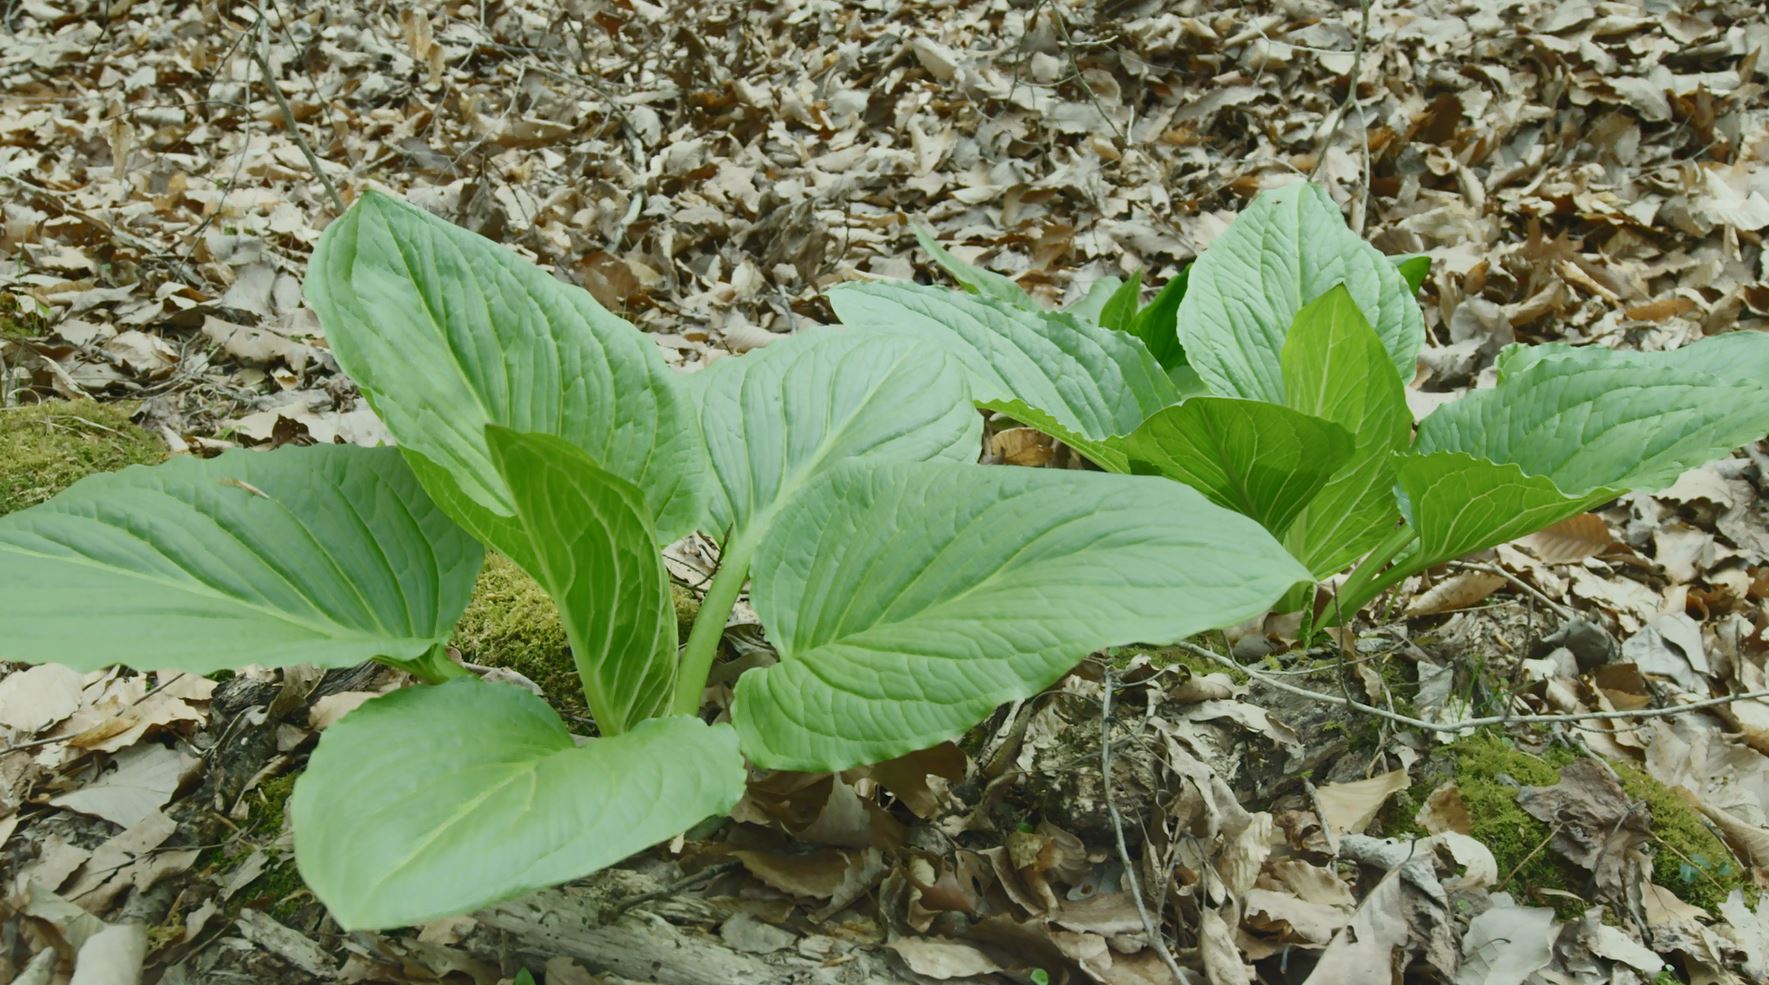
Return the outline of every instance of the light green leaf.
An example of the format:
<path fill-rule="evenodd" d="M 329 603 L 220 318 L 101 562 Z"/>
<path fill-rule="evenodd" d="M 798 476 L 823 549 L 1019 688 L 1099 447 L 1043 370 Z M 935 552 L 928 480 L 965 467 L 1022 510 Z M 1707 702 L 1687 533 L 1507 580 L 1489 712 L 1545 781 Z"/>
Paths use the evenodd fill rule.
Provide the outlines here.
<path fill-rule="evenodd" d="M 1427 454 L 1408 454 L 1397 458 L 1396 473 L 1410 520 L 1420 538 L 1420 549 L 1410 558 L 1422 567 L 1513 540 L 1585 511 L 1619 495 L 1622 490 L 1599 488 L 1572 495 L 1561 491 L 1549 477 L 1527 475 L 1515 463 L 1493 463 L 1462 452 L 1441 451 Z"/>
<path fill-rule="evenodd" d="M 300 876 L 345 930 L 380 929 L 414 924 L 474 910 L 533 890 L 583 877 L 731 808 L 744 792 L 746 773 L 732 728 L 681 716 L 646 720 L 628 733 L 577 744 L 551 708 L 525 689 L 464 678 L 439 686 L 408 688 L 369 701 L 325 731 L 289 801 Z"/>
<path fill-rule="evenodd" d="M 844 324 L 871 332 L 903 336 L 940 345 L 954 353 L 969 377 L 973 399 L 981 406 L 1010 412 L 1010 416 L 1068 442 L 1070 435 L 1095 443 L 1130 432 L 1151 414 L 1180 400 L 1178 390 L 1140 341 L 1128 335 L 1085 323 L 1067 314 L 1027 312 L 945 290 L 898 283 L 848 284 L 831 291 L 830 301 Z M 1012 405 L 1036 411 L 1037 421 L 1006 410 Z"/>
<path fill-rule="evenodd" d="M 61 663 L 82 671 L 118 663 L 142 669 L 175 669 L 201 674 L 252 664 L 346 666 L 377 657 L 411 661 L 445 641 L 467 602 L 482 556 L 481 548 L 430 501 L 396 450 L 324 445 L 264 452 L 234 451 L 209 460 L 186 457 L 89 477 L 45 503 L 0 519 L 0 660 Z"/>
<path fill-rule="evenodd" d="M 1421 542 L 1421 561 L 1447 559 L 1502 542 L 1583 511 L 1624 491 L 1657 489 L 1674 481 L 1682 472 L 1769 433 L 1769 334 L 1736 332 L 1661 354 L 1556 346 L 1537 352 L 1517 346 L 1500 355 L 1498 384 L 1440 408 L 1422 422 L 1412 451 L 1397 459 L 1398 478 Z"/>
<path fill-rule="evenodd" d="M 1281 355 L 1287 335 L 1301 307 L 1342 283 L 1381 338 L 1388 357 L 1403 381 L 1412 379 L 1417 352 L 1423 343 L 1422 316 L 1401 274 L 1389 259 L 1350 231 L 1334 202 L 1315 185 L 1303 183 L 1263 192 L 1195 262 L 1179 312 L 1178 330 L 1188 361 L 1214 393 L 1284 403 Z"/>
<path fill-rule="evenodd" d="M 820 472 L 849 459 L 975 461 L 980 447 L 982 420 L 971 404 L 963 370 L 945 350 L 894 336 L 828 328 L 799 333 L 743 356 L 720 360 L 690 379 L 716 479 L 710 505 L 711 533 L 732 540 L 761 538 L 775 510 Z"/>
<path fill-rule="evenodd" d="M 1412 294 L 1416 295 L 1429 275 L 1431 267 L 1431 258 L 1427 253 L 1412 254 L 1392 256 L 1389 258 L 1401 274 Z"/>
<path fill-rule="evenodd" d="M 1343 427 L 1281 406 L 1233 398 L 1196 397 L 1157 413 L 1118 443 L 1138 473 L 1146 470 L 1184 482 L 1204 493 L 1212 502 L 1255 519 L 1271 533 L 1280 536 L 1353 452 L 1352 437 Z"/>
<path fill-rule="evenodd" d="M 1043 307 L 1011 279 L 960 260 L 937 242 L 928 230 L 918 227 L 914 230 L 917 241 L 931 256 L 960 286 L 971 293 L 993 298 L 1008 305 L 1031 311 L 1040 311 Z"/>
<path fill-rule="evenodd" d="M 1121 279 L 1109 275 L 1092 282 L 1083 296 L 1062 309 L 1066 313 L 1080 320 L 1094 324 L 1104 324 L 1102 317 L 1107 305 L 1124 284 Z M 1028 310 L 1043 311 L 1043 307 Z"/>
<path fill-rule="evenodd" d="M 1256 522 L 1212 505 L 1198 492 L 1165 478 L 933 463 L 866 464 L 830 471 L 790 503 L 756 557 L 752 600 L 779 652 L 780 663 L 740 677 L 732 713 L 746 752 L 757 765 L 780 769 L 834 770 L 887 759 L 957 736 L 1002 702 L 1031 695 L 1052 683 L 1094 648 L 1134 642 L 1167 642 L 1253 615 L 1307 574 Z"/>
<path fill-rule="evenodd" d="M 1281 357 L 1286 403 L 1294 409 L 1339 425 L 1353 436 L 1353 453 L 1284 534 L 1285 545 L 1318 577 L 1326 577 L 1360 557 L 1398 525 L 1400 516 L 1394 494 L 1393 453 L 1407 446 L 1413 424 L 1401 380 L 1386 357 L 1382 344 L 1345 288 L 1337 286 L 1299 311 Z"/>
<path fill-rule="evenodd" d="M 1141 279 L 1141 272 L 1137 271 L 1129 280 L 1122 283 L 1108 298 L 1096 320 L 1101 326 L 1117 331 L 1128 331 L 1140 307 Z"/>
<path fill-rule="evenodd" d="M 559 281 L 500 246 L 389 196 L 370 192 L 326 230 L 314 254 L 306 289 L 341 367 L 356 381 L 403 449 L 411 453 L 420 478 L 442 506 L 480 536 L 519 559 L 527 545 L 506 542 L 515 505 L 491 462 L 483 428 L 491 423 L 520 432 L 558 435 L 587 452 L 593 460 L 641 488 L 663 538 L 687 534 L 702 509 L 707 478 L 704 451 L 679 384 L 654 344 L 631 325 L 601 308 L 587 292 Z"/>
<path fill-rule="evenodd" d="M 547 591 L 558 607 L 588 704 L 602 735 L 620 734 L 667 707 L 675 677 L 677 625 L 668 576 L 642 494 L 630 483 L 601 468 L 577 447 L 552 435 L 523 435 L 490 425 L 487 439 L 494 463 L 511 491 L 526 541 L 535 546 L 528 573 Z"/>
<path fill-rule="evenodd" d="M 1186 357 L 1179 340 L 1177 320 L 1180 305 L 1187 291 L 1192 265 L 1188 264 L 1165 284 L 1150 303 L 1136 313 L 1128 329 L 1129 333 L 1140 339 L 1163 368 L 1172 376 L 1182 371 L 1190 378 L 1196 379 L 1196 374 L 1187 364 Z M 1182 391 L 1191 389 L 1182 384 Z"/>

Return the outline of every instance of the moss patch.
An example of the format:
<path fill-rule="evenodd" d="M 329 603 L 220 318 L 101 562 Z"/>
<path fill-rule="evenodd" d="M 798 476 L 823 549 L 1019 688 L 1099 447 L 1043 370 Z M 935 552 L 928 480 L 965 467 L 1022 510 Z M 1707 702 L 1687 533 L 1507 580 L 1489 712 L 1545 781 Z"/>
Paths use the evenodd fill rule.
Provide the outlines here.
<path fill-rule="evenodd" d="M 1734 888 L 1742 889 L 1748 904 L 1756 906 L 1757 893 L 1726 846 L 1703 822 L 1702 818 L 1680 795 L 1630 763 L 1611 762 L 1627 795 L 1646 803 L 1651 813 L 1655 848 L 1653 882 L 1672 891 L 1685 901 L 1718 915 L 1718 908 Z"/>
<path fill-rule="evenodd" d="M 1225 673 L 1237 684 L 1245 684 L 1249 679 L 1243 671 L 1210 660 L 1181 647 L 1134 645 L 1119 648 L 1114 655 L 1113 664 L 1118 669 L 1125 668 L 1136 656 L 1147 656 L 1151 666 L 1160 669 L 1183 667 L 1194 676 L 1205 676 L 1215 673 Z M 1226 653 L 1225 641 L 1218 634 L 1202 636 L 1192 640 L 1193 644 L 1215 652 Z"/>
<path fill-rule="evenodd" d="M 1385 833 L 1421 835 L 1412 818 L 1431 791 L 1445 779 L 1453 778 L 1472 819 L 1471 835 L 1493 852 L 1501 878 L 1511 876 L 1508 883 L 1500 887 L 1534 903 L 1552 906 L 1571 917 L 1584 905 L 1552 894 L 1538 895 L 1540 890 L 1556 890 L 1586 897 L 1589 875 L 1548 847 L 1549 826 L 1525 812 L 1516 802 L 1521 786 L 1553 786 L 1559 782 L 1560 769 L 1578 757 L 1573 751 L 1556 747 L 1539 757 L 1520 750 L 1496 732 L 1481 732 L 1458 740 L 1443 750 L 1454 774 L 1429 776 L 1396 800 L 1386 818 Z M 1628 796 L 1646 803 L 1652 818 L 1654 861 L 1653 880 L 1689 903 L 1714 912 L 1733 888 L 1744 888 L 1748 896 L 1754 896 L 1729 852 L 1676 793 L 1630 764 L 1611 762 Z"/>
<path fill-rule="evenodd" d="M 258 850 L 266 852 L 270 859 L 262 872 L 230 899 L 227 912 L 231 920 L 244 907 L 264 908 L 274 917 L 286 923 L 292 922 L 314 900 L 299 874 L 292 855 L 273 846 L 284 830 L 287 804 L 299 774 L 289 773 L 265 780 L 247 795 L 247 816 L 228 845 L 220 850 L 213 863 L 217 874 L 223 876 L 239 867 Z"/>
<path fill-rule="evenodd" d="M 49 319 L 36 302 L 28 297 L 23 299 L 11 294 L 0 294 L 0 339 L 22 340 L 39 338 L 47 334 L 49 329 Z"/>
<path fill-rule="evenodd" d="M 550 703 L 561 712 L 580 716 L 586 713 L 584 698 L 568 641 L 551 597 L 526 573 L 503 555 L 490 553 L 486 559 L 468 607 L 457 625 L 452 642 L 469 662 L 514 670 L 540 686 Z M 684 587 L 672 586 L 673 599 L 681 638 L 685 639 L 698 610 L 698 599 Z"/>
<path fill-rule="evenodd" d="M 488 553 L 467 609 L 457 624 L 452 642 L 469 662 L 514 670 L 540 686 L 550 703 L 562 711 L 580 715 L 587 711 L 570 648 L 553 601 L 533 579 L 502 554 Z"/>
<path fill-rule="evenodd" d="M 56 400 L 21 407 L 0 409 L 0 514 L 39 504 L 90 473 L 120 469 L 131 464 L 156 463 L 166 458 L 167 448 L 158 437 L 134 425 L 129 419 L 134 407 L 130 404 Z"/>

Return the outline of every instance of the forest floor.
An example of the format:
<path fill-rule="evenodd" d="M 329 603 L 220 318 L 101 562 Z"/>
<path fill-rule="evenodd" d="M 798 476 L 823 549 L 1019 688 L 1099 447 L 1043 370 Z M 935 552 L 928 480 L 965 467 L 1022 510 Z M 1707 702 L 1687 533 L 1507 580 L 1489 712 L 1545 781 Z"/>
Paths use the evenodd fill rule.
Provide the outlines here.
<path fill-rule="evenodd" d="M 1161 284 L 1213 239 L 1258 190 L 1312 176 L 1383 252 L 1431 255 L 1422 302 L 1429 342 L 1407 397 L 1418 414 L 1486 382 L 1504 344 L 1552 341 L 1662 351 L 1720 331 L 1769 328 L 1768 16 L 1744 0 L 1516 0 L 964 2 L 499 2 L 209 4 L 166 0 L 11 0 L 0 34 L 0 512 L 37 501 L 88 469 L 240 446 L 381 441 L 385 431 L 337 368 L 300 288 L 308 253 L 343 201 L 381 186 L 525 254 L 642 327 L 685 370 L 833 318 L 821 292 L 855 278 L 941 276 L 913 241 L 914 225 L 1055 304 L 1107 274 Z M 543 982 L 1174 982 L 1390 982 L 1761 982 L 1769 967 L 1769 703 L 1738 702 L 1665 717 L 1436 734 L 1272 687 L 1271 680 L 1433 721 L 1669 706 L 1769 685 L 1769 453 L 1763 445 L 1401 588 L 1333 652 L 1291 653 L 1283 621 L 1235 628 L 1228 641 L 1257 679 L 1172 650 L 1098 654 L 1045 694 L 1001 711 L 964 742 L 840 776 L 760 776 L 731 821 L 703 839 L 662 846 L 592 880 L 409 932 L 342 934 L 298 880 L 282 806 L 317 733 L 356 703 L 402 683 L 390 672 L 249 671 L 218 683 L 179 675 L 0 669 L 0 981 L 104 982 L 510 982 L 524 969 Z M 532 584 L 494 567 L 457 642 L 474 660 L 511 662 L 540 683 L 564 646 Z M 1172 959 L 1152 947 L 1130 874 L 1135 873 Z"/>

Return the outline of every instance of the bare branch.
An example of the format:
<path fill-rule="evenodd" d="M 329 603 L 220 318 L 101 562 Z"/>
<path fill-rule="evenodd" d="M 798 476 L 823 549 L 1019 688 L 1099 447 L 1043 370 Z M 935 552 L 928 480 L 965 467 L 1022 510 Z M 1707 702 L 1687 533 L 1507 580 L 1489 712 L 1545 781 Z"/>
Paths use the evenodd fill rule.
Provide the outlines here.
<path fill-rule="evenodd" d="M 258 9 L 259 45 L 253 49 L 265 83 L 278 105 L 290 135 L 300 149 L 314 174 L 322 184 L 336 211 L 341 214 L 346 210 L 346 206 L 334 184 L 322 167 L 320 160 L 302 135 L 292 110 L 276 80 L 270 59 L 270 37 L 268 25 L 263 10 Z"/>
<path fill-rule="evenodd" d="M 1110 734 L 1112 697 L 1115 684 L 1112 669 L 1109 665 L 1104 671 L 1102 707 L 1101 746 L 1102 783 L 1107 810 L 1115 835 L 1118 854 L 1123 867 L 1128 890 L 1134 902 L 1149 943 L 1173 975 L 1176 981 L 1183 982 L 1188 980 L 1169 949 L 1159 928 L 1151 916 L 1144 901 L 1124 835 L 1122 819 L 1115 802 L 1111 772 L 1111 739 Z"/>
<path fill-rule="evenodd" d="M 1489 726 L 1511 724 L 1548 724 L 1603 720 L 1638 720 L 1670 717 L 1747 700 L 1769 699 L 1769 689 L 1753 691 L 1700 700 L 1672 707 L 1596 712 L 1491 716 L 1448 723 L 1428 721 L 1362 703 L 1346 697 L 1316 691 L 1291 684 L 1222 656 L 1202 647 L 1184 641 L 1175 644 L 1182 649 L 1244 674 L 1250 678 L 1275 689 L 1314 701 L 1347 708 L 1422 730 L 1449 733 L 1469 732 Z"/>

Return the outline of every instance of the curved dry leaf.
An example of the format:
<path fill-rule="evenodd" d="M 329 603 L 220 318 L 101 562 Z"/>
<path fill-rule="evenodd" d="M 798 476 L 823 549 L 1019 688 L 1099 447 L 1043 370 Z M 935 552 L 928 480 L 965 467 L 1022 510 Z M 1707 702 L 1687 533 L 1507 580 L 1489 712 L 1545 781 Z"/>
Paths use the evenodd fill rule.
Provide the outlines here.
<path fill-rule="evenodd" d="M 1519 539 L 1516 543 L 1529 549 L 1541 561 L 1551 564 L 1572 563 L 1596 556 L 1607 548 L 1613 541 L 1613 536 L 1602 518 L 1592 513 L 1584 513 L 1558 522 Z"/>
<path fill-rule="evenodd" d="M 1324 821 L 1340 833 L 1361 833 L 1374 819 L 1390 796 L 1408 787 L 1410 782 L 1406 769 L 1398 769 L 1369 779 L 1347 783 L 1326 784 L 1318 789 L 1318 798 Z"/>
<path fill-rule="evenodd" d="M 1458 573 L 1441 581 L 1409 602 L 1405 610 L 1406 617 L 1419 617 L 1466 609 L 1485 599 L 1506 582 L 1504 577 L 1484 571 L 1471 570 Z"/>

